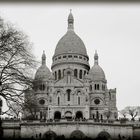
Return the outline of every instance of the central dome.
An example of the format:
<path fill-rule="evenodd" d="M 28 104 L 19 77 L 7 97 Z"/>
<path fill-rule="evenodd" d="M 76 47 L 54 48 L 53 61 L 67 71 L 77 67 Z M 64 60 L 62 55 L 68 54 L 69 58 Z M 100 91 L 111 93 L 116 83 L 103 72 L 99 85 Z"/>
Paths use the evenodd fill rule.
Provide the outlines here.
<path fill-rule="evenodd" d="M 60 71 L 64 71 L 66 69 L 69 67 L 71 67 L 73 70 L 78 69 L 79 69 L 85 73 L 90 69 L 89 62 L 88 63 L 89 58 L 87 54 L 86 48 L 83 42 L 79 36 L 74 32 L 74 19 L 72 14 L 71 11 L 68 17 L 68 29 L 64 36 L 59 40 L 56 46 L 55 52 L 53 58 L 52 57 L 53 62 L 51 68 L 54 73 L 55 71 L 54 75 L 59 71 L 60 74 Z M 62 69 L 63 67 L 63 70 L 59 70 Z M 62 73 L 61 75 L 63 75 L 63 72 Z"/>
<path fill-rule="evenodd" d="M 84 55 L 84 56 L 88 54 L 87 53 L 85 46 L 83 42 L 80 38 L 74 31 L 70 30 L 68 30 L 66 34 L 60 39 L 56 47 L 55 52 L 55 56 L 58 55 L 66 53 L 72 53 Z"/>
<path fill-rule="evenodd" d="M 75 54 L 80 54 L 86 56 L 87 56 L 87 53 L 86 48 L 83 42 L 79 36 L 74 32 L 74 19 L 72 14 L 71 11 L 68 17 L 68 30 L 65 35 L 61 38 L 57 44 L 55 51 L 54 57 L 55 56 L 62 54 L 70 54 L 68 53 Z"/>

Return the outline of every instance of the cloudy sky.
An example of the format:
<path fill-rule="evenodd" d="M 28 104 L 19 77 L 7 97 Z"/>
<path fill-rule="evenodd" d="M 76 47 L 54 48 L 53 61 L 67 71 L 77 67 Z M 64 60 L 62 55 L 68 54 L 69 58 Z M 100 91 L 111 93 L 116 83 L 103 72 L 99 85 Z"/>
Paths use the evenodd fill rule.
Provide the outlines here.
<path fill-rule="evenodd" d="M 43 50 L 45 50 L 47 59 L 47 67 L 51 68 L 52 61 L 52 57 L 57 43 L 62 36 L 66 33 L 67 29 L 67 18 L 69 13 L 69 9 L 71 9 L 75 20 L 74 25 L 74 30 L 80 37 L 83 41 L 87 49 L 90 60 L 89 62 L 91 67 L 93 66 L 94 62 L 94 53 L 96 49 L 99 55 L 99 63 L 105 72 L 108 83 L 108 88 L 117 88 L 117 105 L 118 109 L 122 109 L 126 106 L 136 106 L 140 105 L 140 3 L 134 4 L 124 3 L 126 4 L 96 3 L 79 3 L 75 4 L 71 3 L 33 3 L 29 4 L 23 3 L 22 4 L 0 3 L 0 15 L 6 21 L 10 22 L 29 36 L 30 41 L 33 43 L 33 52 L 37 59 L 40 61 Z"/>

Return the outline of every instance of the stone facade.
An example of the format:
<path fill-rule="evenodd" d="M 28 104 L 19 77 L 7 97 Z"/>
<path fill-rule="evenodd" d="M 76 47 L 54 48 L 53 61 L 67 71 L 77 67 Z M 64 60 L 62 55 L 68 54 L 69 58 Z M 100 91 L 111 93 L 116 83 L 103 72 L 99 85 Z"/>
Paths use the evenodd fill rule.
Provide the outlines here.
<path fill-rule="evenodd" d="M 89 62 L 89 58 L 87 54 L 86 48 L 83 42 L 80 38 L 74 31 L 74 18 L 71 12 L 68 17 L 68 29 L 66 33 L 59 41 L 56 47 L 54 55 L 52 59 L 53 60 L 52 67 L 51 66 L 52 71 L 50 71 L 46 65 L 46 57 L 45 52 L 43 52 L 42 59 L 42 64 L 36 72 L 34 81 L 34 85 L 33 89 L 29 92 L 25 93 L 25 97 L 30 97 L 34 96 L 36 99 L 37 110 L 36 117 L 39 119 L 60 119 L 64 118 L 69 119 L 88 119 L 92 118 L 97 120 L 110 119 L 114 120 L 117 118 L 116 95 L 116 89 L 107 89 L 107 82 L 104 71 L 99 65 L 97 52 L 95 52 L 94 59 L 94 66 L 90 69 Z M 30 115 L 30 113 L 26 110 L 25 116 Z"/>

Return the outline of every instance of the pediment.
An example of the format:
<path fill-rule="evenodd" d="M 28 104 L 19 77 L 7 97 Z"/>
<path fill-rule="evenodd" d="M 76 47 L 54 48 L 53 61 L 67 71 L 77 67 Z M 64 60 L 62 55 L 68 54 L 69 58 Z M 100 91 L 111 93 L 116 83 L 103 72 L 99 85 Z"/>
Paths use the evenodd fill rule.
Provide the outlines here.
<path fill-rule="evenodd" d="M 71 75 L 67 75 L 65 76 L 61 79 L 57 81 L 56 81 L 54 86 L 61 87 L 71 86 L 74 87 L 83 87 L 84 84 L 82 83 L 84 82 Z"/>

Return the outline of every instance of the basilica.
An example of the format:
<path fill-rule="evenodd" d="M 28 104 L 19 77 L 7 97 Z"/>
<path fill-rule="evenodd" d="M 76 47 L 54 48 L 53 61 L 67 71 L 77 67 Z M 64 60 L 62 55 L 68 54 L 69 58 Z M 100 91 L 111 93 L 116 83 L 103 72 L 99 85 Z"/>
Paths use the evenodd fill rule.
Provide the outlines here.
<path fill-rule="evenodd" d="M 42 56 L 42 61 L 41 65 L 37 70 L 34 77 L 33 82 L 33 86 L 25 90 L 24 99 L 23 115 L 21 120 L 3 120 L 2 125 L 4 138 L 22 138 L 47 139 L 54 140 L 58 137 L 63 139 L 72 138 L 84 139 L 88 138 L 97 139 L 97 138 L 101 140 L 101 138 L 108 140 L 129 139 L 133 139 L 140 140 L 140 123 L 133 123 L 129 121 L 123 122 L 118 120 L 118 111 L 116 105 L 116 89 L 109 89 L 107 86 L 107 80 L 104 72 L 100 65 L 99 61 L 99 57 L 97 51 L 91 49 L 91 51 L 95 52 L 93 57 L 94 65 L 90 67 L 89 63 L 89 59 L 86 48 L 83 42 L 79 36 L 75 33 L 74 28 L 74 19 L 72 14 L 70 10 L 68 17 L 68 26 L 66 34 L 59 40 L 56 46 L 54 54 L 52 60 L 51 71 L 46 65 L 46 60 L 47 56 L 44 50 Z M 1 103 L 0 106 L 1 109 Z"/>
<path fill-rule="evenodd" d="M 68 16 L 68 26 L 66 34 L 59 40 L 56 46 L 54 54 L 52 58 L 53 63 L 52 61 L 51 72 L 46 65 L 46 59 L 47 55 L 43 51 L 42 58 L 42 63 L 36 72 L 33 84 L 33 88 L 26 93 L 24 97 L 32 100 L 33 98 L 36 105 L 36 110 L 35 117 L 39 119 L 52 120 L 59 120 L 63 119 L 70 120 L 84 120 L 93 119 L 97 121 L 109 119 L 116 120 L 118 116 L 117 112 L 116 101 L 116 89 L 109 89 L 107 86 L 107 82 L 105 74 L 103 70 L 99 64 L 99 56 L 96 50 L 93 57 L 94 64 L 91 68 L 89 64 L 89 59 L 86 48 L 81 38 L 75 33 L 74 28 L 74 18 L 71 12 Z M 31 113 L 27 108 L 23 116 L 27 117 L 31 115 Z"/>

